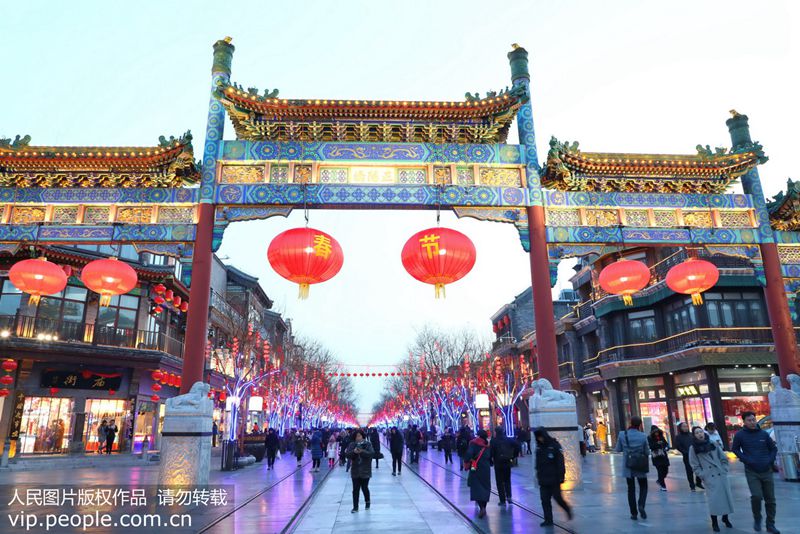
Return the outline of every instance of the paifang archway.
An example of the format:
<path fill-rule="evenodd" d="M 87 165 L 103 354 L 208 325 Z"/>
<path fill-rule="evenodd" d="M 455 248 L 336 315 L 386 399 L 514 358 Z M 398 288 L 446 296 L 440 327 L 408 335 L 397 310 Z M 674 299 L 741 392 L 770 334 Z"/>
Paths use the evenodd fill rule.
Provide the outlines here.
<path fill-rule="evenodd" d="M 777 248 L 787 251 L 800 243 L 797 233 L 772 230 L 756 166 L 766 160 L 760 145 L 750 139 L 747 117 L 736 113 L 727 122 L 734 148 L 727 150 L 698 146 L 696 155 L 586 153 L 573 144 L 552 140 L 544 166 L 539 164 L 531 103 L 527 52 L 516 44 L 509 54 L 512 87 L 483 96 L 467 94 L 464 102 L 278 99 L 278 90 L 244 89 L 230 80 L 234 47 L 228 37 L 214 44 L 211 92 L 201 166 L 194 163 L 190 135 L 161 140 L 158 147 L 31 147 L 29 137 L 0 141 L 0 250 L 14 251 L 26 243 L 49 244 L 130 242 L 139 250 L 175 256 L 185 263 L 184 282 L 192 282 L 183 369 L 182 394 L 203 376 L 212 251 L 218 249 L 229 222 L 289 215 L 293 208 L 402 209 L 452 209 L 457 216 L 513 224 L 530 256 L 540 376 L 559 384 L 551 289 L 559 260 L 600 251 L 611 245 L 702 245 L 712 251 L 749 258 L 764 285 L 781 375 L 798 371 L 798 354 Z M 223 140 L 226 113 L 234 125 L 236 140 Z M 521 144 L 504 143 L 515 118 Z M 729 184 L 740 177 L 745 194 L 725 194 Z"/>

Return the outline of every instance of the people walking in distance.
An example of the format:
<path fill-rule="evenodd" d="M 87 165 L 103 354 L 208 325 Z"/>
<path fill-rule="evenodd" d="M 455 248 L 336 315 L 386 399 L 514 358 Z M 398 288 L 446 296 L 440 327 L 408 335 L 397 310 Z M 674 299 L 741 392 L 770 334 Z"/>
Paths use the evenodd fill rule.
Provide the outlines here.
<path fill-rule="evenodd" d="M 212 426 L 212 448 L 215 448 L 217 445 L 217 437 L 219 433 L 217 421 L 215 420 L 214 419 Z"/>
<path fill-rule="evenodd" d="M 322 433 L 318 430 L 314 430 L 310 440 L 310 447 L 312 459 L 312 467 L 311 472 L 319 472 L 323 455 L 322 440 Z"/>
<path fill-rule="evenodd" d="M 466 463 L 466 456 L 469 444 L 473 437 L 471 430 L 468 426 L 464 425 L 460 429 L 456 438 L 456 447 L 457 453 L 460 459 L 460 470 L 467 470 Z"/>
<path fill-rule="evenodd" d="M 597 427 L 596 436 L 596 440 L 599 444 L 599 446 L 601 453 L 606 453 L 607 439 L 608 429 L 603 421 L 599 421 Z"/>
<path fill-rule="evenodd" d="M 647 518 L 645 508 L 648 490 L 647 483 L 647 474 L 649 470 L 649 459 L 650 451 L 647 438 L 640 429 L 642 424 L 641 418 L 637 416 L 632 416 L 629 427 L 618 435 L 615 451 L 623 453 L 623 475 L 626 479 L 628 492 L 628 500 L 631 520 L 637 520 L 639 514 L 643 520 Z M 639 496 L 637 504 L 635 488 L 638 480 Z"/>
<path fill-rule="evenodd" d="M 369 440 L 372 446 L 374 452 L 375 460 L 375 467 L 379 468 L 380 442 L 380 437 L 378 433 L 377 428 L 372 428 L 369 433 Z"/>
<path fill-rule="evenodd" d="M 112 451 L 113 444 L 118 430 L 114 420 L 111 420 L 109 424 L 106 429 L 106 454 L 110 455 Z"/>
<path fill-rule="evenodd" d="M 728 459 L 718 442 L 711 441 L 702 427 L 697 426 L 692 429 L 693 440 L 689 455 L 690 463 L 694 473 L 705 483 L 706 491 L 706 498 L 714 532 L 719 532 L 718 516 L 722 515 L 722 522 L 729 528 L 733 528 L 728 516 L 733 513 L 733 498 L 728 479 Z"/>
<path fill-rule="evenodd" d="M 453 449 L 455 446 L 455 436 L 453 432 L 452 428 L 447 428 L 441 439 L 440 443 L 440 447 L 444 453 L 444 459 L 446 465 L 448 463 L 453 464 L 452 453 Z"/>
<path fill-rule="evenodd" d="M 305 453 L 306 445 L 306 440 L 302 431 L 298 431 L 295 436 L 294 440 L 293 447 L 294 454 L 297 460 L 297 467 L 300 467 L 302 464 L 302 459 Z"/>
<path fill-rule="evenodd" d="M 413 425 L 410 430 L 408 436 L 407 444 L 410 452 L 410 463 L 419 463 L 419 453 L 422 439 L 422 435 L 417 425 Z"/>
<path fill-rule="evenodd" d="M 528 454 L 532 454 L 531 445 L 531 433 L 529 429 L 524 428 L 520 428 L 517 434 L 518 439 L 521 446 L 522 452 Z"/>
<path fill-rule="evenodd" d="M 660 487 L 661 491 L 667 491 L 665 480 L 668 474 L 670 462 L 669 463 L 668 452 L 670 448 L 662 430 L 653 424 L 648 439 L 648 445 L 651 451 L 653 465 L 656 469 L 658 475 L 657 482 Z"/>
<path fill-rule="evenodd" d="M 696 488 L 704 489 L 702 482 L 693 472 L 689 460 L 689 451 L 693 441 L 693 437 L 690 431 L 689 426 L 685 421 L 678 424 L 678 433 L 675 439 L 675 446 L 682 455 L 687 479 L 689 483 L 691 491 L 696 491 Z"/>
<path fill-rule="evenodd" d="M 353 485 L 353 507 L 350 513 L 356 513 L 359 509 L 359 492 L 363 493 L 365 504 L 365 509 L 370 509 L 370 503 L 369 480 L 371 476 L 372 466 L 371 462 L 374 454 L 370 441 L 366 439 L 364 430 L 355 430 L 353 441 L 348 446 L 346 453 L 347 457 L 351 460 L 351 477 Z"/>
<path fill-rule="evenodd" d="M 106 444 L 106 438 L 108 425 L 106 420 L 103 419 L 97 429 L 97 453 L 101 454 L 104 452 Z"/>
<path fill-rule="evenodd" d="M 328 464 L 331 469 L 335 466 L 336 461 L 338 457 L 337 444 L 336 436 L 333 434 L 331 434 L 328 440 L 326 451 L 326 456 L 328 460 Z"/>
<path fill-rule="evenodd" d="M 751 495 L 751 504 L 754 520 L 754 531 L 761 531 L 761 501 L 765 501 L 767 532 L 774 534 L 780 533 L 775 526 L 776 505 L 773 468 L 777 453 L 777 447 L 768 434 L 757 425 L 754 412 L 746 411 L 741 414 L 744 425 L 741 430 L 736 433 L 732 445 L 732 451 L 744 465 L 746 478 Z"/>
<path fill-rule="evenodd" d="M 512 502 L 511 475 L 512 464 L 518 453 L 519 446 L 516 441 L 506 436 L 504 426 L 497 426 L 495 430 L 495 434 L 490 444 L 490 448 L 491 460 L 494 466 L 495 472 L 495 479 L 499 496 L 499 500 L 498 505 L 503 506 L 508 502 Z"/>
<path fill-rule="evenodd" d="M 390 452 L 392 457 L 392 474 L 393 476 L 401 474 L 403 449 L 404 445 L 403 436 L 396 426 L 390 429 L 388 441 L 389 441 Z"/>
<path fill-rule="evenodd" d="M 340 465 L 343 466 L 347 463 L 347 469 L 349 472 L 349 465 L 350 463 L 345 454 L 351 438 L 348 430 L 344 428 L 340 433 L 337 439 L 339 443 Z"/>
<path fill-rule="evenodd" d="M 595 440 L 596 434 L 591 425 L 591 423 L 587 423 L 585 427 L 585 433 L 586 445 L 589 453 L 593 453 L 596 449 Z"/>
<path fill-rule="evenodd" d="M 708 422 L 705 427 L 705 431 L 708 436 L 709 440 L 716 445 L 723 451 L 726 449 L 723 440 L 718 431 L 714 422 Z"/>
<path fill-rule="evenodd" d="M 544 520 L 539 526 L 546 526 L 553 525 L 553 511 L 551 499 L 555 500 L 558 505 L 567 513 L 568 518 L 572 520 L 572 509 L 562 496 L 561 485 L 565 480 L 566 470 L 562 447 L 556 439 L 550 436 L 544 427 L 538 427 L 534 432 L 536 449 L 535 456 L 536 477 L 540 488 L 540 494 L 544 516 Z"/>
<path fill-rule="evenodd" d="M 267 469 L 269 470 L 273 469 L 279 445 L 279 438 L 274 428 L 269 428 L 265 437 L 265 445 L 267 460 Z"/>
<path fill-rule="evenodd" d="M 489 500 L 491 493 L 491 475 L 488 436 L 487 432 L 481 428 L 478 432 L 477 437 L 470 441 L 464 458 L 468 472 L 468 485 L 470 488 L 470 499 L 478 504 L 479 508 L 479 518 L 485 517 L 486 513 L 486 506 Z"/>

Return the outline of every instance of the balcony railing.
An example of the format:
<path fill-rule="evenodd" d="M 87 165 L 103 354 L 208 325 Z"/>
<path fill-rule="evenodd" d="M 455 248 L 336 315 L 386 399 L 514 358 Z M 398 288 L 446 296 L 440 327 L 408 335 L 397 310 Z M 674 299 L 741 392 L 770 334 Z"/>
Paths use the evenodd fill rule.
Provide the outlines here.
<path fill-rule="evenodd" d="M 59 319 L 49 319 L 18 314 L 16 315 L 0 315 L 0 331 L 16 337 L 109 346 L 155 350 L 165 352 L 177 357 L 181 358 L 183 354 L 183 343 L 160 332 L 103 326 L 89 323 L 70 321 Z"/>

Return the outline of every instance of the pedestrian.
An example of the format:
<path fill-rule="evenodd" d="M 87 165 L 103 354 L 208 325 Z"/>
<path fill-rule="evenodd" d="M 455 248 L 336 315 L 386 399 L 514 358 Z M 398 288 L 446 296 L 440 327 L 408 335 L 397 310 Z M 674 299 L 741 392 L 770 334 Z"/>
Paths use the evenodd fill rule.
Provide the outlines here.
<path fill-rule="evenodd" d="M 466 463 L 466 456 L 469 444 L 473 438 L 471 430 L 468 426 L 464 425 L 460 429 L 456 439 L 456 445 L 457 453 L 460 459 L 460 470 L 467 470 Z"/>
<path fill-rule="evenodd" d="M 106 454 L 110 455 L 112 451 L 113 444 L 118 430 L 114 420 L 112 420 L 106 429 Z"/>
<path fill-rule="evenodd" d="M 601 453 L 606 453 L 607 441 L 608 428 L 603 421 L 599 421 L 597 426 L 596 437 L 596 441 L 599 442 L 599 446 Z"/>
<path fill-rule="evenodd" d="M 586 440 L 587 447 L 589 452 L 592 453 L 596 451 L 595 442 L 595 431 L 591 428 L 591 423 L 587 423 L 585 428 Z"/>
<path fill-rule="evenodd" d="M 268 470 L 273 469 L 279 446 L 279 439 L 275 429 L 269 428 L 265 437 L 265 445 L 267 460 Z"/>
<path fill-rule="evenodd" d="M 379 469 L 379 460 L 381 456 L 380 451 L 380 437 L 378 433 L 377 428 L 372 428 L 369 433 L 369 440 L 372 446 L 376 463 L 375 467 Z"/>
<path fill-rule="evenodd" d="M 404 443 L 402 434 L 395 426 L 390 429 L 388 441 L 389 441 L 390 452 L 392 457 L 392 476 L 401 475 L 403 449 Z"/>
<path fill-rule="evenodd" d="M 708 422 L 705 427 L 705 431 L 707 434 L 710 441 L 719 446 L 720 449 L 724 451 L 726 448 L 724 445 L 722 438 L 717 430 L 716 425 L 712 422 Z"/>
<path fill-rule="evenodd" d="M 697 426 L 692 429 L 693 441 L 689 455 L 693 472 L 705 482 L 707 503 L 712 523 L 713 532 L 719 532 L 718 516 L 722 515 L 722 522 L 729 528 L 733 528 L 728 516 L 733 513 L 733 498 L 728 479 L 729 462 L 719 442 L 710 440 L 705 431 L 701 427 Z"/>
<path fill-rule="evenodd" d="M 516 456 L 518 447 L 515 441 L 507 437 L 503 426 L 497 426 L 495 430 L 495 434 L 490 444 L 490 452 L 491 460 L 495 470 L 495 479 L 499 496 L 498 506 L 503 506 L 507 503 L 512 503 L 511 472 L 512 463 Z"/>
<path fill-rule="evenodd" d="M 619 434 L 615 451 L 623 453 L 623 475 L 626 479 L 628 492 L 628 500 L 631 520 L 637 520 L 637 510 L 642 519 L 647 519 L 645 508 L 647 496 L 647 474 L 649 470 L 648 458 L 650 451 L 647 438 L 641 430 L 642 421 L 640 417 L 632 416 L 629 428 Z M 638 507 L 635 488 L 637 481 L 639 486 Z"/>
<path fill-rule="evenodd" d="M 693 472 L 689 460 L 689 450 L 692 444 L 693 438 L 688 425 L 686 422 L 681 422 L 678 426 L 678 434 L 675 439 L 675 446 L 682 455 L 687 479 L 689 483 L 691 491 L 696 491 L 696 488 L 704 489 L 702 482 Z"/>
<path fill-rule="evenodd" d="M 212 448 L 216 447 L 217 445 L 217 437 L 219 432 L 218 427 L 217 421 L 215 420 L 214 419 L 212 426 Z"/>
<path fill-rule="evenodd" d="M 349 433 L 347 429 L 343 429 L 340 433 L 337 439 L 339 444 L 340 466 L 344 466 L 347 462 L 348 466 L 348 472 L 349 470 L 349 460 L 346 459 L 345 453 L 349 444 L 350 440 Z"/>
<path fill-rule="evenodd" d="M 106 444 L 106 437 L 108 425 L 106 419 L 103 419 L 97 429 L 97 453 L 101 455 L 104 451 Z"/>
<path fill-rule="evenodd" d="M 418 425 L 413 425 L 410 430 L 408 436 L 407 442 L 408 448 L 410 452 L 410 463 L 418 463 L 419 459 L 419 452 L 422 439 L 421 434 L 417 426 Z"/>
<path fill-rule="evenodd" d="M 648 443 L 652 456 L 652 463 L 658 473 L 657 483 L 660 487 L 661 491 L 667 491 L 665 480 L 668 474 L 670 462 L 668 457 L 669 445 L 662 430 L 657 426 L 653 424 L 648 439 Z"/>
<path fill-rule="evenodd" d="M 479 518 L 485 517 L 486 513 L 486 506 L 489 500 L 491 493 L 491 482 L 490 455 L 486 454 L 489 448 L 488 435 L 486 431 L 481 429 L 476 437 L 469 442 L 465 457 L 466 467 L 469 471 L 467 484 L 470 488 L 470 500 L 475 501 L 479 507 Z"/>
<path fill-rule="evenodd" d="M 350 513 L 356 513 L 359 509 L 359 491 L 363 492 L 366 510 L 370 509 L 370 494 L 368 486 L 371 475 L 371 463 L 374 453 L 370 441 L 365 438 L 365 432 L 359 429 L 355 431 L 354 439 L 349 445 L 346 453 L 347 457 L 351 459 L 352 464 L 351 473 L 351 477 L 353 485 L 353 507 Z"/>
<path fill-rule="evenodd" d="M 329 438 L 326 450 L 326 454 L 328 459 L 329 468 L 332 469 L 335 465 L 337 458 L 338 454 L 337 447 L 337 440 L 335 435 L 331 434 Z"/>
<path fill-rule="evenodd" d="M 572 508 L 564 499 L 561 492 L 561 485 L 565 480 L 566 469 L 562 447 L 556 439 L 550 436 L 544 427 L 538 427 L 534 432 L 536 447 L 535 463 L 537 480 L 540 487 L 540 494 L 544 516 L 544 520 L 539 526 L 546 526 L 553 525 L 553 519 L 552 498 L 567 514 L 568 518 L 572 519 Z"/>
<path fill-rule="evenodd" d="M 297 460 L 297 467 L 300 467 L 302 464 L 302 459 L 304 455 L 306 447 L 306 441 L 302 431 L 298 431 L 295 436 L 294 440 L 293 445 L 294 454 Z"/>
<path fill-rule="evenodd" d="M 751 495 L 751 504 L 754 520 L 754 531 L 761 531 L 761 501 L 765 501 L 767 533 L 779 534 L 779 530 L 775 527 L 776 505 L 773 468 L 777 453 L 777 447 L 767 432 L 763 430 L 757 425 L 755 413 L 751 411 L 743 411 L 741 415 L 744 426 L 735 434 L 732 446 L 732 451 L 744 465 L 746 478 Z"/>
<path fill-rule="evenodd" d="M 322 433 L 318 430 L 314 430 L 310 442 L 310 447 L 312 459 L 312 466 L 311 473 L 320 472 L 321 460 L 323 456 L 322 441 Z"/>
<path fill-rule="evenodd" d="M 443 435 L 441 439 L 440 446 L 444 453 L 444 459 L 446 465 L 448 463 L 453 464 L 452 453 L 453 449 L 455 445 L 455 437 L 452 428 L 448 427 Z"/>

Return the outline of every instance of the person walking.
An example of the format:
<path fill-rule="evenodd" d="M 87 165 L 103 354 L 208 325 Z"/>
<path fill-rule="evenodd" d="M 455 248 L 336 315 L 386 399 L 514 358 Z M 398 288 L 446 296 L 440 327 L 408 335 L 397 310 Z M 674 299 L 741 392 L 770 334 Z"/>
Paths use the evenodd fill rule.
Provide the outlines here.
<path fill-rule="evenodd" d="M 347 463 L 347 471 L 349 471 L 349 460 L 346 459 L 346 451 L 348 446 L 350 442 L 350 435 L 347 429 L 343 429 L 340 433 L 337 439 L 339 445 L 340 465 L 343 466 Z"/>
<path fill-rule="evenodd" d="M 329 468 L 332 469 L 335 465 L 338 456 L 337 445 L 337 440 L 335 435 L 331 434 L 328 440 L 326 451 L 326 455 L 328 460 Z"/>
<path fill-rule="evenodd" d="M 312 466 L 311 473 L 320 472 L 321 460 L 323 456 L 322 439 L 322 434 L 319 430 L 315 430 L 312 434 L 310 441 L 310 447 L 312 459 Z"/>
<path fill-rule="evenodd" d="M 689 451 L 693 441 L 693 437 L 690 431 L 689 426 L 686 422 L 681 422 L 678 426 L 678 434 L 675 439 L 676 448 L 682 455 L 687 479 L 689 483 L 691 491 L 696 491 L 696 488 L 704 489 L 702 482 L 693 472 L 689 460 Z"/>
<path fill-rule="evenodd" d="M 306 447 L 306 442 L 305 437 L 302 431 L 298 431 L 295 436 L 293 444 L 293 448 L 294 454 L 297 460 L 297 467 L 300 467 L 302 464 L 302 459 L 304 455 Z"/>
<path fill-rule="evenodd" d="M 467 470 L 466 463 L 466 456 L 470 441 L 473 439 L 471 429 L 465 425 L 460 429 L 456 439 L 456 445 L 457 453 L 460 459 L 460 471 Z"/>
<path fill-rule="evenodd" d="M 777 447 L 768 434 L 758 426 L 754 411 L 744 411 L 741 415 L 744 425 L 741 430 L 736 433 L 732 445 L 732 451 L 744 465 L 746 478 L 751 495 L 751 506 L 754 519 L 754 531 L 761 531 L 761 501 L 765 501 L 767 533 L 780 534 L 775 525 L 776 505 L 773 468 L 777 453 Z"/>
<path fill-rule="evenodd" d="M 568 518 L 572 520 L 572 509 L 563 497 L 561 491 L 561 484 L 565 481 L 566 467 L 562 447 L 556 439 L 550 436 L 544 427 L 538 427 L 534 432 L 536 446 L 535 457 L 536 476 L 540 489 L 540 494 L 544 516 L 544 520 L 539 526 L 548 526 L 553 525 L 553 516 L 552 499 L 567 513 Z"/>
<path fill-rule="evenodd" d="M 215 448 L 217 445 L 217 437 L 219 432 L 218 427 L 217 421 L 215 420 L 214 419 L 212 426 L 212 448 Z"/>
<path fill-rule="evenodd" d="M 455 437 L 453 433 L 452 428 L 447 428 L 441 439 L 440 446 L 444 453 L 444 459 L 446 465 L 448 463 L 453 464 L 452 453 L 453 449 L 455 445 Z"/>
<path fill-rule="evenodd" d="M 265 437 L 265 445 L 267 460 L 268 470 L 273 469 L 279 446 L 279 438 L 274 428 L 269 428 Z"/>
<path fill-rule="evenodd" d="M 715 423 L 710 422 L 705 425 L 705 431 L 708 436 L 709 440 L 716 445 L 718 445 L 720 449 L 724 451 L 726 448 L 720 435 L 716 427 Z"/>
<path fill-rule="evenodd" d="M 628 500 L 631 520 L 637 520 L 639 514 L 643 520 L 648 518 L 645 509 L 648 490 L 647 483 L 647 474 L 649 470 L 648 458 L 650 451 L 647 438 L 641 430 L 642 421 L 640 417 L 634 415 L 630 421 L 629 428 L 619 434 L 615 451 L 623 453 L 623 475 L 626 479 L 628 492 Z M 635 489 L 637 481 L 639 486 L 639 497 L 637 502 Z"/>
<path fill-rule="evenodd" d="M 718 442 L 711 441 L 702 428 L 697 426 L 692 429 L 693 441 L 689 454 L 690 463 L 694 473 L 705 482 L 707 503 L 712 523 L 713 532 L 719 532 L 718 516 L 722 515 L 722 522 L 729 528 L 733 528 L 728 516 L 733 513 L 733 498 L 728 478 L 729 461 Z"/>
<path fill-rule="evenodd" d="M 106 454 L 110 455 L 112 451 L 113 444 L 118 430 L 114 420 L 112 420 L 106 429 Z"/>
<path fill-rule="evenodd" d="M 417 425 L 413 425 L 410 429 L 407 442 L 410 453 L 410 463 L 419 463 L 419 454 L 422 437 Z"/>
<path fill-rule="evenodd" d="M 379 469 L 379 460 L 381 456 L 380 451 L 380 437 L 378 433 L 377 428 L 372 428 L 369 433 L 369 440 L 372 446 L 374 454 L 375 462 L 376 462 L 375 467 Z"/>
<path fill-rule="evenodd" d="M 353 485 L 353 507 L 350 513 L 356 513 L 359 509 L 359 491 L 363 492 L 365 504 L 365 509 L 370 509 L 370 494 L 368 486 L 372 468 L 371 463 L 374 453 L 370 441 L 366 439 L 364 431 L 359 429 L 355 431 L 354 438 L 347 448 L 346 455 L 352 462 L 351 473 L 351 477 Z"/>
<path fill-rule="evenodd" d="M 660 487 L 661 491 L 667 491 L 665 480 L 668 474 L 670 462 L 668 457 L 669 445 L 662 430 L 657 426 L 653 424 L 648 439 L 648 445 L 651 451 L 652 457 L 652 463 L 658 473 L 657 483 Z"/>
<path fill-rule="evenodd" d="M 512 465 L 518 454 L 519 447 L 516 441 L 508 437 L 503 426 L 497 426 L 495 430 L 495 435 L 490 444 L 490 450 L 491 458 L 495 471 L 495 479 L 499 496 L 499 500 L 498 505 L 503 506 L 507 503 L 512 503 L 511 472 Z"/>
<path fill-rule="evenodd" d="M 597 426 L 596 437 L 596 441 L 599 442 L 599 446 L 601 453 L 605 453 L 607 444 L 607 437 L 608 429 L 603 421 L 599 421 Z"/>
<path fill-rule="evenodd" d="M 596 449 L 595 442 L 595 438 L 596 432 L 592 428 L 591 423 L 587 423 L 585 429 L 586 438 L 586 442 L 587 448 L 590 453 L 594 453 Z"/>
<path fill-rule="evenodd" d="M 106 437 L 108 425 L 106 419 L 103 419 L 97 429 L 97 453 L 101 455 L 104 451 L 106 444 Z"/>
<path fill-rule="evenodd" d="M 490 498 L 491 492 L 491 480 L 490 457 L 489 450 L 488 435 L 485 430 L 481 429 L 478 433 L 477 437 L 470 441 L 465 456 L 465 462 L 469 471 L 467 484 L 470 488 L 470 499 L 478 504 L 479 508 L 479 518 L 485 517 L 486 513 L 486 506 Z"/>
<path fill-rule="evenodd" d="M 404 442 L 402 433 L 395 426 L 390 429 L 388 441 L 392 459 L 392 475 L 395 476 L 401 474 Z"/>

